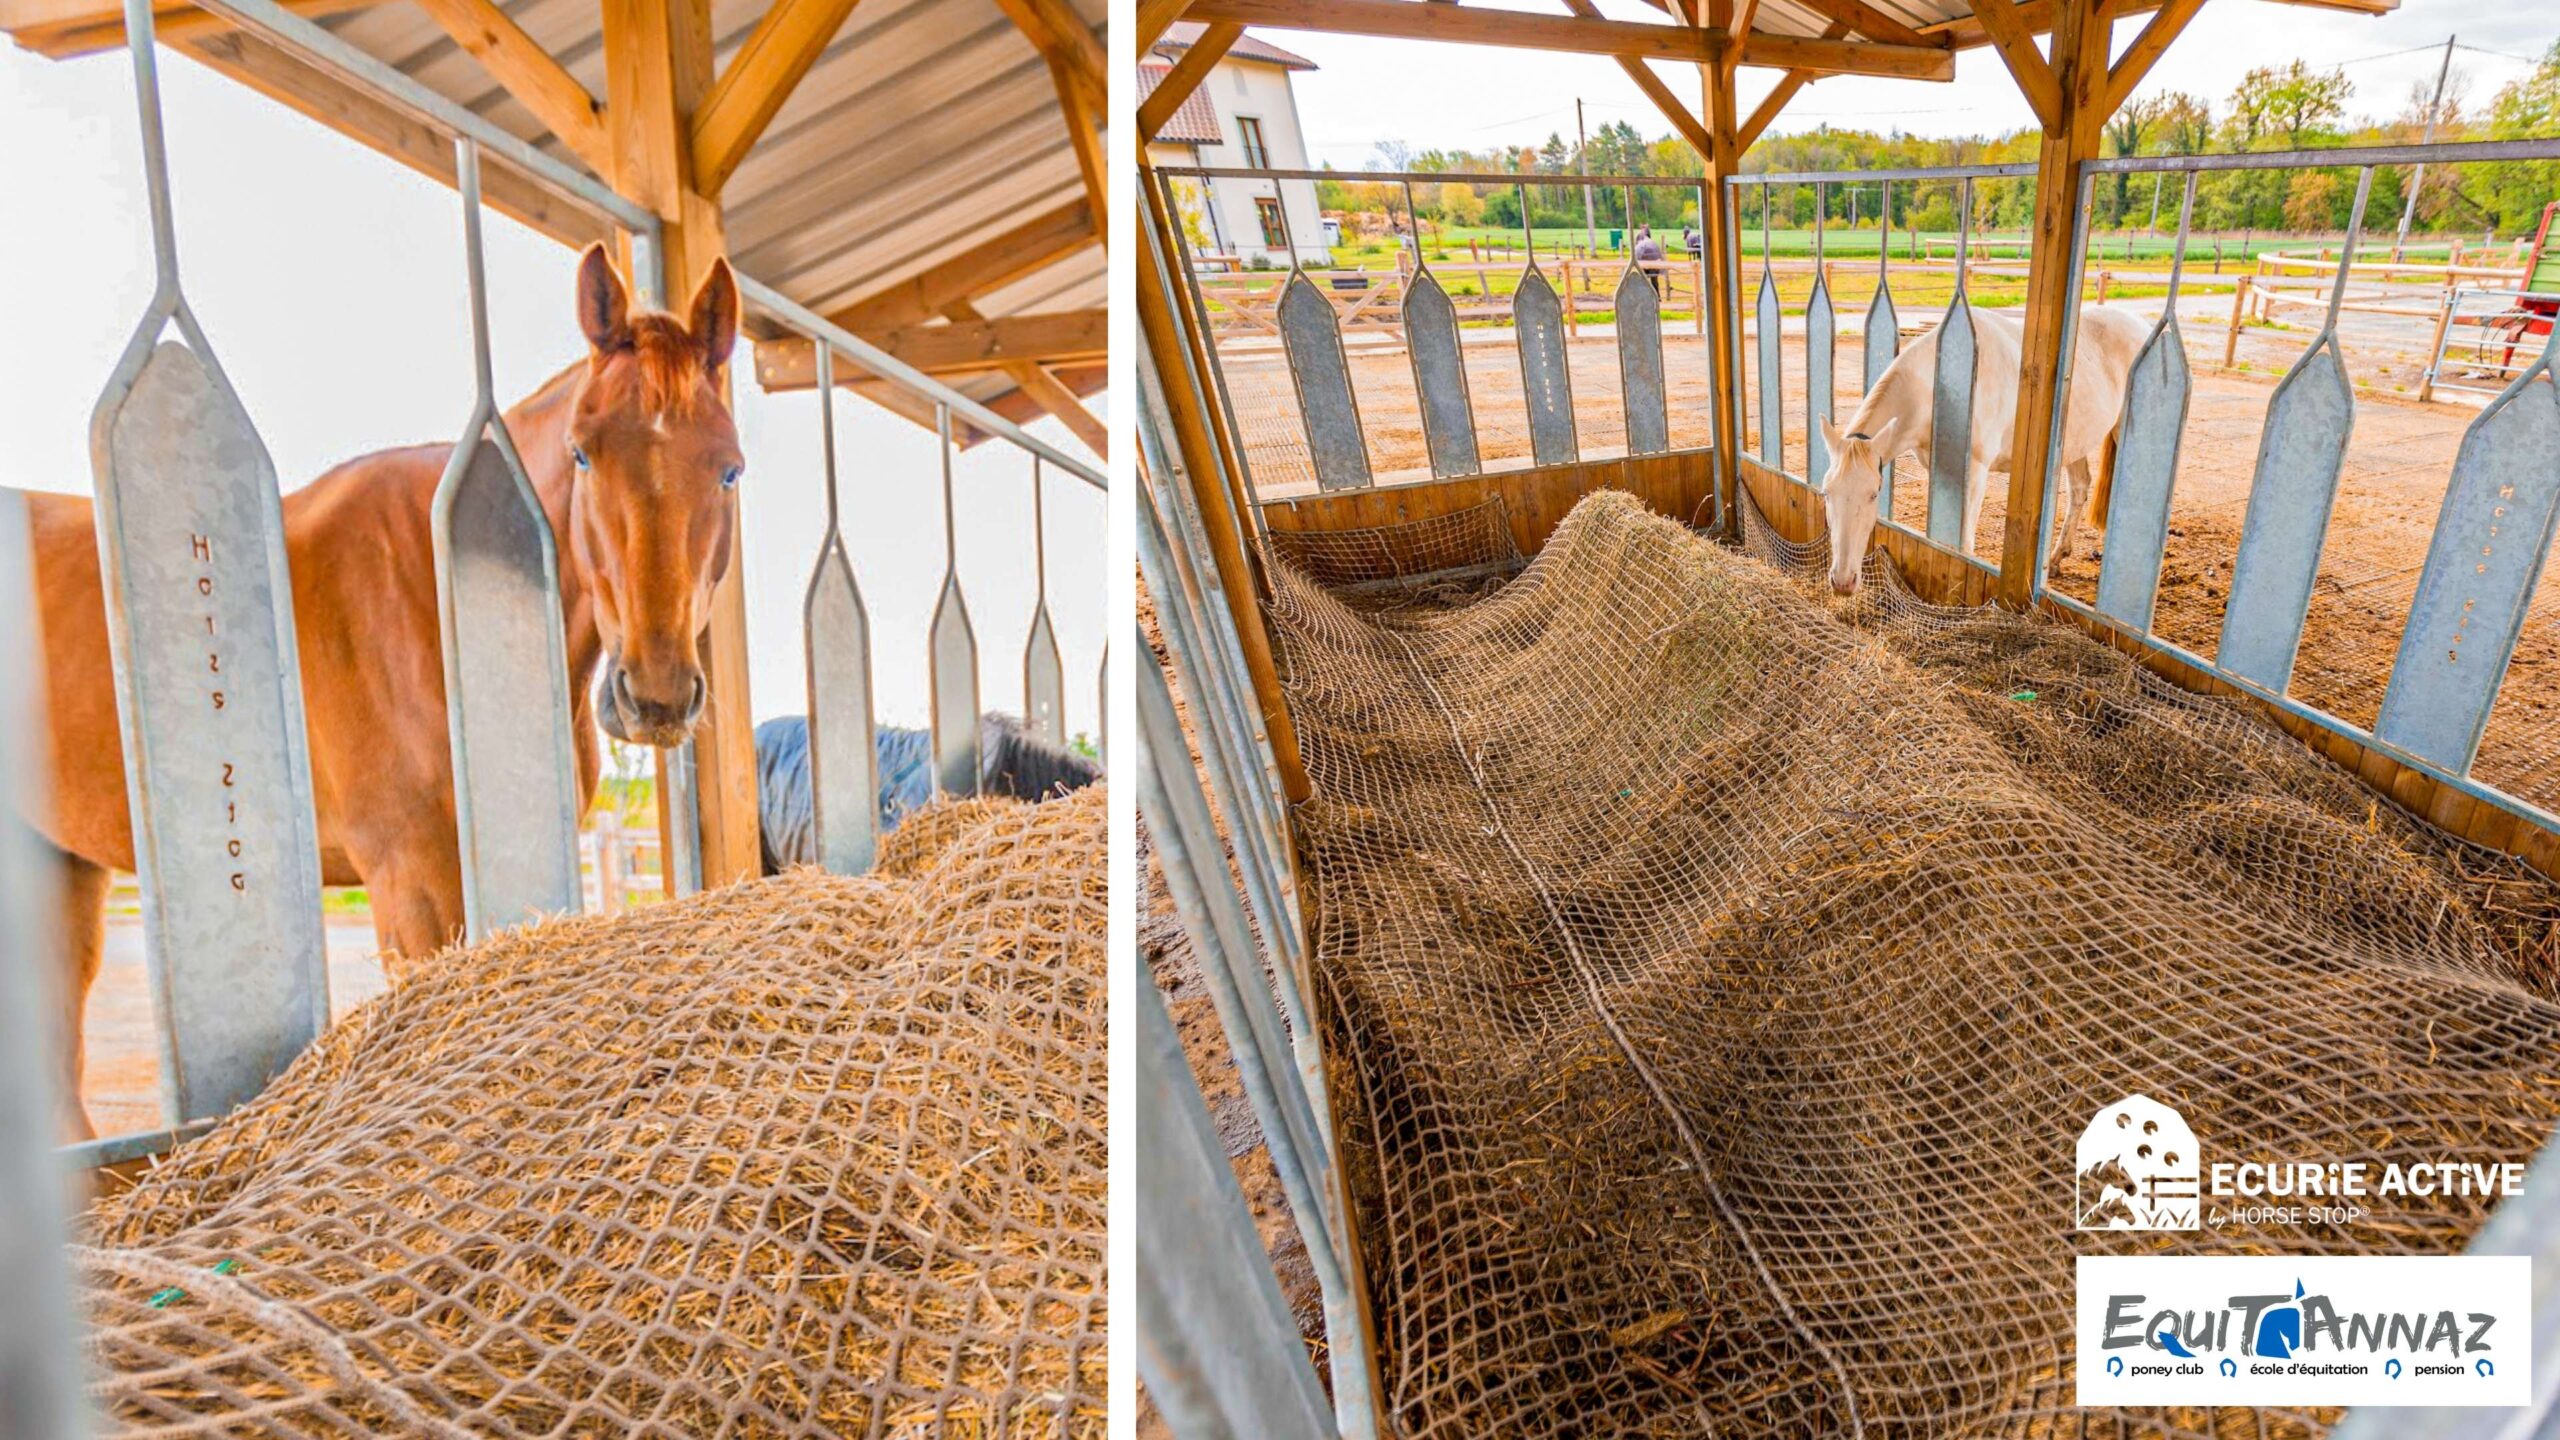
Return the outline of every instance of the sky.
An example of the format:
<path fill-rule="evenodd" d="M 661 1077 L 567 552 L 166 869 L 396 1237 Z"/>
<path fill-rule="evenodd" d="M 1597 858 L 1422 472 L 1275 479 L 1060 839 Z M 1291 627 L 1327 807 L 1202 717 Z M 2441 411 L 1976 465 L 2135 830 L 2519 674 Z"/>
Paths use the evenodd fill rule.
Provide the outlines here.
<path fill-rule="evenodd" d="M 161 68 L 179 257 L 186 294 L 291 490 L 339 462 L 377 449 L 456 437 L 469 413 L 472 384 L 458 201 L 453 191 L 164 48 Z M 122 52 L 58 63 L 0 45 L 0 192 L 13 197 L 0 243 L 12 343 L 0 349 L 0 486 L 87 494 L 89 413 L 151 292 L 152 270 L 130 62 Z M 940 472 L 934 435 L 851 394 L 837 398 L 839 483 L 849 548 L 871 617 L 881 722 L 921 726 L 927 720 L 926 635 L 944 564 Z M 825 513 L 815 395 L 764 395 L 740 356 L 735 404 L 749 471 L 742 485 L 753 710 L 758 719 L 806 709 L 800 611 Z M 1030 459 L 1008 445 L 987 443 L 961 454 L 953 467 L 959 573 L 980 645 L 982 705 L 1020 711 L 1022 649 L 1032 611 Z M 575 253 L 491 210 L 485 230 L 496 385 L 510 404 L 585 352 L 572 311 Z M 1050 608 L 1066 668 L 1069 731 L 1097 732 L 1097 677 L 1103 658 L 1103 493 L 1053 469 L 1046 485 Z M 1057 421 L 1042 419 L 1030 431 L 1070 455 L 1091 456 Z M 1108 419 L 1106 395 L 1087 402 Z"/>
<path fill-rule="evenodd" d="M 1350 169 L 1368 165 L 1380 141 L 1403 141 L 1416 151 L 1540 145 L 1551 133 L 1574 140 L 1576 97 L 1582 98 L 1588 128 L 1623 119 L 1651 139 L 1671 133 L 1660 113 L 1610 59 L 1471 46 L 1464 65 L 1418 65 L 1419 42 L 1256 28 L 1257 32 L 1319 64 L 1293 81 L 1314 162 Z M 2357 87 L 2349 113 L 2397 114 L 2413 82 L 2432 85 L 2448 35 L 2473 48 L 2455 51 L 2455 71 L 2468 76 L 2472 109 L 2484 109 L 2498 85 L 2522 73 L 2560 32 L 2560 11 L 2515 0 L 2404 0 L 2397 13 L 2378 17 L 2253 0 L 2223 0 L 2205 6 L 2152 71 L 2143 89 L 2183 89 L 2221 104 L 2249 68 L 2300 58 L 2318 67 L 2342 65 Z M 2002 133 L 2032 124 L 2031 113 L 1992 49 L 1961 52 L 1950 84 L 1830 76 L 1802 90 L 1773 124 L 1771 133 L 1795 133 L 1826 125 L 1942 136 Z M 1779 72 L 1749 67 L 1741 72 L 1743 114 L 1770 90 Z M 1610 19 L 1661 21 L 1662 13 L 1637 0 L 1598 0 Z M 1695 69 L 1659 61 L 1654 69 L 1679 95 L 1695 100 Z M 1544 0 L 1472 0 L 1481 7 L 1556 13 Z M 2116 24 L 2113 43 L 2121 51 L 2149 18 L 2135 15 Z"/>

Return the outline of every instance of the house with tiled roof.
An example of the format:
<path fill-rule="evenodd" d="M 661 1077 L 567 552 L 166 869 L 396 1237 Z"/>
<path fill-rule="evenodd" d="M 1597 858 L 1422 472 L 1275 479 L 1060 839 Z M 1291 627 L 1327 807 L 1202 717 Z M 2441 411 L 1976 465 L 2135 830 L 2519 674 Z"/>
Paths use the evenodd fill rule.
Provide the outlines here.
<path fill-rule="evenodd" d="M 1155 165 L 1297 169 L 1310 167 L 1291 80 L 1294 72 L 1316 70 L 1314 62 L 1248 34 L 1238 38 L 1150 143 L 1149 156 Z M 1222 178 L 1210 181 L 1177 181 L 1176 192 L 1191 237 L 1208 257 L 1232 257 L 1237 264 L 1287 266 L 1293 243 L 1298 261 L 1314 266 L 1331 262 L 1313 181 Z M 1176 22 L 1140 62 L 1140 100 L 1151 94 L 1205 28 L 1195 22 Z"/>

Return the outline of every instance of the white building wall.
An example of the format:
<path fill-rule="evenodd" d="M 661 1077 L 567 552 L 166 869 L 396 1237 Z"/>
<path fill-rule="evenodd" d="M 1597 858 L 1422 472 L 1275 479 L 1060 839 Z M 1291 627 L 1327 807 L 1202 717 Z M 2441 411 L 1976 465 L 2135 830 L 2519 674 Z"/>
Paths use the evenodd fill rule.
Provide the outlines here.
<path fill-rule="evenodd" d="M 1201 88 L 1217 115 L 1222 144 L 1196 146 L 1197 164 L 1207 167 L 1241 167 L 1249 164 L 1241 142 L 1240 118 L 1259 119 L 1269 168 L 1310 168 L 1288 69 L 1271 63 L 1229 59 L 1216 66 Z M 1257 259 L 1285 267 L 1290 259 L 1284 247 L 1264 241 L 1255 198 L 1278 196 L 1299 263 L 1315 266 L 1330 264 L 1314 182 L 1219 179 L 1210 182 L 1212 244 L 1252 265 Z"/>

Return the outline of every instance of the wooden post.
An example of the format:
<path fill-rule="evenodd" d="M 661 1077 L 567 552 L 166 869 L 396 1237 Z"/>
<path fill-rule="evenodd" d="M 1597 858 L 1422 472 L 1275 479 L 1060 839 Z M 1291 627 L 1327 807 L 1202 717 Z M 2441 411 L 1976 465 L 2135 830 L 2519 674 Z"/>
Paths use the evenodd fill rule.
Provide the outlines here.
<path fill-rule="evenodd" d="M 2082 164 L 2096 157 L 2107 111 L 2109 27 L 2102 14 L 2103 0 L 2057 0 L 2049 48 L 2059 97 L 2058 111 L 2040 143 L 2032 241 L 2024 305 L 2021 369 L 2001 563 L 1995 598 L 2005 607 L 2022 611 L 2032 606 L 2042 532 L 2047 524 L 2047 464 L 2066 319 L 2080 299 L 2070 283 Z"/>
<path fill-rule="evenodd" d="M 1580 293 L 1577 287 L 1574 262 L 1570 257 L 1559 256 L 1558 264 L 1562 273 L 1566 320 L 1572 337 L 1579 339 L 1580 318 Z"/>
<path fill-rule="evenodd" d="M 2251 276 L 2244 274 L 2239 276 L 2235 286 L 2234 303 L 2222 364 L 2223 369 L 2228 370 L 2233 367 L 2236 355 L 2236 346 L 2251 285 Z"/>
<path fill-rule="evenodd" d="M 2441 293 L 2439 315 L 2430 340 L 2427 363 L 2417 397 L 2421 404 L 2431 400 L 2437 376 L 2437 369 L 2444 354 L 2446 337 L 2454 307 L 2455 285 L 2453 278 L 2449 274 Z"/>
<path fill-rule="evenodd" d="M 1734 74 L 1720 55 L 1700 65 L 1705 123 L 1711 145 L 1703 156 L 1704 207 L 1700 219 L 1708 338 L 1721 531 L 1728 540 L 1739 539 L 1739 454 L 1741 439 L 1735 425 L 1740 368 L 1739 315 L 1726 282 L 1735 265 L 1732 213 L 1724 180 L 1740 171 L 1739 117 Z"/>
<path fill-rule="evenodd" d="M 1257 578 L 1242 544 L 1242 519 L 1224 481 L 1221 456 L 1208 410 L 1180 379 L 1189 374 L 1207 375 L 1184 338 L 1181 320 L 1165 297 L 1171 281 L 1158 256 L 1173 254 L 1151 169 L 1141 160 L 1144 222 L 1157 232 L 1151 242 L 1132 245 L 1138 265 L 1137 309 L 1141 335 L 1166 382 L 1169 416 L 1181 462 L 1199 508 L 1219 586 L 1232 615 L 1251 684 L 1286 797 L 1294 803 L 1311 795 L 1260 607 Z M 1158 476 L 1157 483 L 1178 484 L 1175 476 Z"/>
<path fill-rule="evenodd" d="M 665 303 L 680 312 L 725 247 L 719 204 L 699 193 L 692 179 L 692 116 L 712 84 L 713 49 L 708 0 L 604 0 L 603 19 L 608 125 L 616 190 L 657 213 L 664 227 Z M 761 870 L 740 527 L 733 527 L 729 569 L 716 590 L 702 656 L 709 694 L 695 733 L 703 877 L 706 888 L 753 877 Z M 666 769 L 659 756 L 660 797 L 667 794 Z"/>

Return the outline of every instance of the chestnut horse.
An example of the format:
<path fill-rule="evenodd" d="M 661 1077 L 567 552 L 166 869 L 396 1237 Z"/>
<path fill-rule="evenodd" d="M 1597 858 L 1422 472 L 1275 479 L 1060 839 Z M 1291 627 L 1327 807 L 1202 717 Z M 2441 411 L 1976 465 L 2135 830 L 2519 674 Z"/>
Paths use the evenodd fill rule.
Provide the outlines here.
<path fill-rule="evenodd" d="M 591 799 L 601 771 L 595 723 L 623 741 L 663 747 L 686 739 L 706 701 L 698 644 L 732 548 L 742 456 L 727 398 L 727 367 L 739 326 L 737 285 L 725 261 L 716 263 L 684 316 L 633 312 L 623 280 L 599 245 L 584 254 L 577 277 L 577 317 L 590 353 L 504 415 L 558 543 L 581 794 Z M 380 945 L 390 956 L 423 957 L 455 941 L 465 923 L 430 514 L 450 445 L 380 451 L 338 466 L 282 499 L 324 884 L 367 886 Z M 100 966 L 110 874 L 135 863 L 92 502 L 80 496 L 28 495 L 49 727 L 50 811 L 24 817 L 51 847 L 66 945 L 62 1035 L 69 1073 L 63 1129 L 74 1140 L 93 1134 L 78 1098 L 85 998 Z"/>

